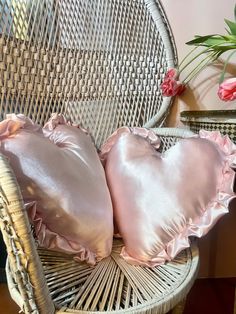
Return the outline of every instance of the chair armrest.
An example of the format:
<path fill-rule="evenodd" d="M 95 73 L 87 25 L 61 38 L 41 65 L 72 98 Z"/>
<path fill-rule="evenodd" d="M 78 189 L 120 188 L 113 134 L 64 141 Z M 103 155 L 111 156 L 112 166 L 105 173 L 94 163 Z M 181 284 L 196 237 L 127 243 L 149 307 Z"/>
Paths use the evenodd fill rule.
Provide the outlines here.
<path fill-rule="evenodd" d="M 165 137 L 170 137 L 183 138 L 192 137 L 195 133 L 189 130 L 190 129 L 180 128 L 152 128 L 152 129 L 157 135 Z"/>
<path fill-rule="evenodd" d="M 49 292 L 44 275 L 42 266 L 39 258 L 26 211 L 23 202 L 21 192 L 13 172 L 8 162 L 6 157 L 0 154 L 0 223 L 1 229 L 8 253 L 9 267 L 22 299 L 24 300 L 24 309 L 21 309 L 26 313 L 35 313 L 50 314 L 54 313 L 54 306 L 50 297 Z M 20 301 L 18 304 L 22 304 Z"/>

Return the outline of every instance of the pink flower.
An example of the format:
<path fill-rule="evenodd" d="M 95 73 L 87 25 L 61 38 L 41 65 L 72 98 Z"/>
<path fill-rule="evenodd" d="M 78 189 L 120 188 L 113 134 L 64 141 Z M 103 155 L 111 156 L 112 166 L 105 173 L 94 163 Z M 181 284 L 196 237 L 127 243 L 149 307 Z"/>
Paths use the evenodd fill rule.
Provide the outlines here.
<path fill-rule="evenodd" d="M 166 72 L 164 80 L 168 78 L 178 79 L 177 78 L 179 77 L 179 73 L 178 72 L 175 68 L 172 68 L 170 69 Z"/>
<path fill-rule="evenodd" d="M 179 74 L 177 70 L 175 69 L 172 69 L 168 70 L 161 85 L 161 88 L 163 96 L 171 96 L 180 95 L 185 89 L 185 85 L 178 80 L 179 76 Z"/>
<path fill-rule="evenodd" d="M 219 85 L 218 94 L 219 98 L 224 101 L 231 101 L 236 99 L 236 78 L 231 78 L 227 79 L 222 83 Z"/>

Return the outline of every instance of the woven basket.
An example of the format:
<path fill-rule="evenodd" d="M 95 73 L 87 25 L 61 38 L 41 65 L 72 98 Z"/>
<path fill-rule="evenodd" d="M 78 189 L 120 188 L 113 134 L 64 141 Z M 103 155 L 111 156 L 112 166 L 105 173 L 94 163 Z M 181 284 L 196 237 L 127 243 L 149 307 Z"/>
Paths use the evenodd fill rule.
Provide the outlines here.
<path fill-rule="evenodd" d="M 213 131 L 217 130 L 220 131 L 223 135 L 228 135 L 233 142 L 236 143 L 236 110 L 210 110 L 208 111 L 185 111 L 181 112 L 181 121 L 191 129 L 194 133 L 198 133 L 202 128 L 209 131 Z"/>

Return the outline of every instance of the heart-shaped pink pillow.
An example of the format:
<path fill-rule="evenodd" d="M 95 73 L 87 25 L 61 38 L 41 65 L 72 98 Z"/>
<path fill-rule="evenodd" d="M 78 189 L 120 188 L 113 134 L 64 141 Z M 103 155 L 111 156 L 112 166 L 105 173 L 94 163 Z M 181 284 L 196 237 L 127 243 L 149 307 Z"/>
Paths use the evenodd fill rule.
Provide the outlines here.
<path fill-rule="evenodd" d="M 218 132 L 201 132 L 199 137 L 183 139 L 161 155 L 145 138 L 129 132 L 116 133 L 111 136 L 101 149 L 101 156 L 105 161 L 106 176 L 112 199 L 115 220 L 125 245 L 121 254 L 130 263 L 149 266 L 156 266 L 172 259 L 183 249 L 189 246 L 189 236 L 195 236 L 200 237 L 208 232 L 221 216 L 228 212 L 228 203 L 235 196 L 233 192 L 234 171 L 230 167 L 234 162 L 236 153 L 235 146 L 227 137 L 223 138 Z"/>
<path fill-rule="evenodd" d="M 112 247 L 113 233 L 113 218 L 112 205 L 105 177 L 105 173 L 94 145 L 89 135 L 84 132 L 81 128 L 73 126 L 67 123 L 63 116 L 54 114 L 50 120 L 43 129 L 24 116 L 11 114 L 0 125 L 0 152 L 7 156 L 18 180 L 24 200 L 27 204 L 28 212 L 35 229 L 36 235 L 40 246 L 50 249 L 62 251 L 75 255 L 75 259 L 86 261 L 91 264 L 109 255 Z"/>

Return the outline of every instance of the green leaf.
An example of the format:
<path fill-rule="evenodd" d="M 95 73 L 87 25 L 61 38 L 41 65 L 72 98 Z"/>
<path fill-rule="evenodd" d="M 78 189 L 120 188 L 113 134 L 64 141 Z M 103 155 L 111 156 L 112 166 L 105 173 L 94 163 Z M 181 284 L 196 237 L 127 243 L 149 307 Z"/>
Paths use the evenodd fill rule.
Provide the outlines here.
<path fill-rule="evenodd" d="M 225 39 L 221 37 L 213 37 L 208 39 L 203 43 L 208 46 L 210 46 L 208 47 L 220 45 L 225 43 Z"/>
<path fill-rule="evenodd" d="M 201 36 L 197 35 L 194 37 L 196 38 L 188 42 L 185 43 L 188 45 L 194 45 L 199 44 L 204 42 L 208 39 L 214 36 L 219 36 L 217 35 L 211 35 Z"/>
<path fill-rule="evenodd" d="M 226 51 L 231 50 L 235 50 L 236 49 L 236 45 L 226 45 L 218 48 L 221 48 L 218 50 Z"/>
<path fill-rule="evenodd" d="M 224 36 L 225 40 L 232 44 L 236 44 L 236 35 L 229 34 L 228 36 Z"/>
<path fill-rule="evenodd" d="M 188 45 L 202 46 L 206 46 L 211 47 L 211 46 L 220 45 L 224 43 L 225 43 L 225 38 L 223 36 L 217 35 L 209 35 L 207 36 L 196 36 L 196 38 L 186 43 Z"/>
<path fill-rule="evenodd" d="M 236 5 L 235 3 L 234 12 L 234 16 L 236 22 Z"/>
<path fill-rule="evenodd" d="M 232 35 L 236 35 L 236 22 L 233 22 L 229 20 L 225 19 L 225 21 L 229 28 Z"/>
<path fill-rule="evenodd" d="M 231 34 L 230 29 L 229 31 L 226 27 L 225 29 L 226 31 L 230 36 Z"/>
<path fill-rule="evenodd" d="M 226 51 L 235 50 L 236 48 L 236 46 L 232 46 L 233 45 L 229 46 L 223 46 L 215 48 L 214 49 L 216 52 L 217 50 L 217 58 L 222 54 L 226 52 Z"/>

